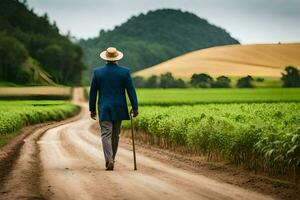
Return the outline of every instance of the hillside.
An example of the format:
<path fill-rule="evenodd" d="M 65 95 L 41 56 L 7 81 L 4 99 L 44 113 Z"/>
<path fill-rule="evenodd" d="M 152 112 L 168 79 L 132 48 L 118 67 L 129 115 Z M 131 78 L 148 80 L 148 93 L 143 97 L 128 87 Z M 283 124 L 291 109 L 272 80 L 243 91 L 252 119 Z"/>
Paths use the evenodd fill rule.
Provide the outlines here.
<path fill-rule="evenodd" d="M 270 77 L 279 77 L 284 68 L 289 65 L 300 67 L 300 43 L 296 43 L 292 44 L 267 44 L 245 45 L 231 45 L 209 48 L 188 53 L 146 69 L 136 72 L 135 75 L 147 77 L 151 75 L 158 75 L 167 72 L 172 72 L 173 75 L 177 77 L 190 78 L 193 73 L 206 73 L 214 77 L 222 75 L 233 76 L 243 76 L 248 75 Z"/>
<path fill-rule="evenodd" d="M 81 72 L 84 67 L 82 60 L 82 52 L 80 47 L 72 43 L 68 37 L 60 34 L 55 22 L 51 23 L 47 15 L 39 16 L 34 13 L 33 9 L 29 9 L 27 3 L 22 3 L 16 0 L 1 0 L 0 5 L 0 81 L 20 83 L 53 84 L 54 82 L 64 84 L 76 84 L 80 83 L 81 77 Z"/>
<path fill-rule="evenodd" d="M 233 38 L 222 28 L 215 26 L 193 14 L 188 12 L 182 12 L 181 10 L 165 9 L 161 9 L 131 17 L 129 20 L 119 26 L 117 26 L 112 30 L 107 31 L 101 30 L 98 37 L 80 41 L 79 45 L 83 48 L 85 56 L 85 60 L 89 67 L 94 67 L 103 63 L 99 58 L 100 51 L 110 46 L 115 46 L 125 53 L 125 57 L 121 62 L 121 64 L 129 67 L 131 71 L 135 71 L 149 67 L 162 62 L 176 56 L 195 50 L 216 46 L 230 44 L 237 44 L 239 42 Z"/>

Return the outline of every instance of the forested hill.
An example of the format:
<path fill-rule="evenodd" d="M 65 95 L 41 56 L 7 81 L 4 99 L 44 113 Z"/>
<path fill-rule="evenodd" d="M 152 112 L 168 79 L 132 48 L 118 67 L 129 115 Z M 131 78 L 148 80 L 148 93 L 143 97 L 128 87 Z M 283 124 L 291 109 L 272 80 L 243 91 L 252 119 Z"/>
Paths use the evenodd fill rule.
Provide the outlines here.
<path fill-rule="evenodd" d="M 132 17 L 126 22 L 119 26 L 117 26 L 112 30 L 107 31 L 101 30 L 98 37 L 85 40 L 81 40 L 79 44 L 83 48 L 86 62 L 90 67 L 94 67 L 100 64 L 99 55 L 100 51 L 110 46 L 115 46 L 125 53 L 125 57 L 120 64 L 130 67 L 132 72 L 149 67 L 176 56 L 195 50 L 210 47 L 229 44 L 236 44 L 240 42 L 233 38 L 223 29 L 213 25 L 193 14 L 188 12 L 182 12 L 181 10 L 163 9 L 154 11 L 150 11 L 146 14 L 142 14 Z"/>
<path fill-rule="evenodd" d="M 16 82 L 21 83 L 31 83 L 52 82 L 51 79 L 58 83 L 67 84 L 79 84 L 81 77 L 81 72 L 84 67 L 82 60 L 82 56 L 83 54 L 80 46 L 73 44 L 67 36 L 63 36 L 60 34 L 55 22 L 51 23 L 50 22 L 47 15 L 42 16 L 38 16 L 34 13 L 33 9 L 29 9 L 27 5 L 16 0 L 1 0 L 0 5 L 0 81 Z"/>

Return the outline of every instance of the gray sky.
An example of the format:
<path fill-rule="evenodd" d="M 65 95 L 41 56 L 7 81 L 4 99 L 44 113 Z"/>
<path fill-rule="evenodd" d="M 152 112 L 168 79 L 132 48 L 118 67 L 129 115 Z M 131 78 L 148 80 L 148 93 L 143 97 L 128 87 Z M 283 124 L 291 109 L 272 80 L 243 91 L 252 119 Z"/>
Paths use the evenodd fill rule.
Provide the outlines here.
<path fill-rule="evenodd" d="M 142 12 L 145 13 L 150 10 L 154 10 L 160 8 L 174 8 L 192 12 L 202 18 L 206 19 L 211 23 L 226 29 L 231 35 L 243 43 L 277 43 L 278 41 L 285 42 L 300 42 L 300 0 L 27 0 L 30 7 L 33 7 L 36 13 L 41 14 L 47 12 L 51 21 L 55 20 L 62 33 L 66 33 L 69 29 L 73 35 L 78 38 L 85 38 L 97 36 L 100 29 L 111 29 L 115 26 L 124 22 L 132 16 L 137 15 Z"/>

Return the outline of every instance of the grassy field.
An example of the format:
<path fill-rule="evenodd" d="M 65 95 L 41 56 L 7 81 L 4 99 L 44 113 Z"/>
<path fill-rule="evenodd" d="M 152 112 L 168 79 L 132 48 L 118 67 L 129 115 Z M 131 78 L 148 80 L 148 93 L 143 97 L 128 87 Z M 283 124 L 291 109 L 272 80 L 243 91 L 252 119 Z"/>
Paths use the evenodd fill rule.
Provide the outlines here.
<path fill-rule="evenodd" d="M 78 113 L 80 109 L 76 106 L 66 101 L 0 101 L 0 147 L 6 144 L 8 140 L 16 136 L 18 131 L 23 127 L 28 125 L 35 124 L 47 121 L 61 120 L 74 115 Z"/>
<path fill-rule="evenodd" d="M 160 75 L 161 73 L 170 72 L 176 77 L 186 78 L 190 78 L 193 73 L 206 73 L 214 77 L 223 75 L 230 76 L 239 76 L 237 77 L 248 75 L 264 77 L 280 77 L 285 66 L 292 65 L 300 67 L 300 43 L 292 43 L 290 44 L 268 44 L 246 45 L 231 45 L 209 48 L 192 52 L 169 60 L 149 68 L 137 72 L 133 75 L 138 75 L 146 77 L 153 75 Z"/>
<path fill-rule="evenodd" d="M 142 106 L 139 111 L 141 115 L 135 119 L 135 127 L 146 134 L 137 135 L 138 139 L 142 140 L 147 143 L 159 145 L 164 148 L 176 149 L 184 147 L 185 153 L 194 153 L 207 155 L 208 159 L 224 159 L 253 170 L 262 170 L 276 174 L 277 173 L 284 174 L 288 173 L 294 175 L 299 170 L 300 158 L 300 103 L 256 103 L 252 104 L 243 103 L 239 104 L 213 104 L 189 106 L 172 106 L 168 107 L 152 106 Z M 129 122 L 123 122 L 123 128 L 130 128 Z"/>
<path fill-rule="evenodd" d="M 275 174 L 290 174 L 292 177 L 299 176 L 300 171 L 300 88 L 287 89 L 285 88 L 272 88 L 268 89 L 137 89 L 140 107 L 139 110 L 140 115 L 135 120 L 135 127 L 145 134 L 137 134 L 137 138 L 147 143 L 159 145 L 164 148 L 181 150 L 187 153 L 192 153 L 206 155 L 208 159 L 217 160 L 226 160 L 245 167 L 252 170 L 261 170 Z M 125 121 L 122 128 L 130 128 L 129 122 Z"/>
<path fill-rule="evenodd" d="M 45 100 L 43 99 L 52 100 L 66 100 L 71 98 L 72 90 L 72 88 L 68 87 L 47 86 L 35 86 L 33 87 L 0 87 L 0 99 L 5 100 L 10 100 L 8 99 L 17 100 L 26 100 L 24 99 L 31 100 Z"/>
<path fill-rule="evenodd" d="M 256 89 L 138 89 L 137 91 L 139 103 L 141 106 L 146 105 L 160 105 L 164 106 L 175 105 L 190 105 L 212 103 L 239 103 L 246 102 L 244 103 L 267 102 L 300 102 L 300 88 L 262 88 Z"/>

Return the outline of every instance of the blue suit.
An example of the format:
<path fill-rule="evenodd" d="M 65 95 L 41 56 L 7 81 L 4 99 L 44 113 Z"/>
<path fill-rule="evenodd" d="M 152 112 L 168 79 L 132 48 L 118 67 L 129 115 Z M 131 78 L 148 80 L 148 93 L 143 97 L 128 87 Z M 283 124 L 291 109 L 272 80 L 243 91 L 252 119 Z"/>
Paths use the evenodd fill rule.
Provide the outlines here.
<path fill-rule="evenodd" d="M 132 110 L 138 110 L 138 105 L 136 92 L 128 69 L 113 63 L 109 63 L 101 67 L 94 69 L 93 77 L 91 83 L 90 89 L 89 108 L 90 111 L 96 111 L 97 94 L 99 94 L 98 99 L 98 112 L 100 121 L 107 121 L 128 120 L 129 118 L 128 110 L 125 91 L 126 90 L 132 106 Z"/>

